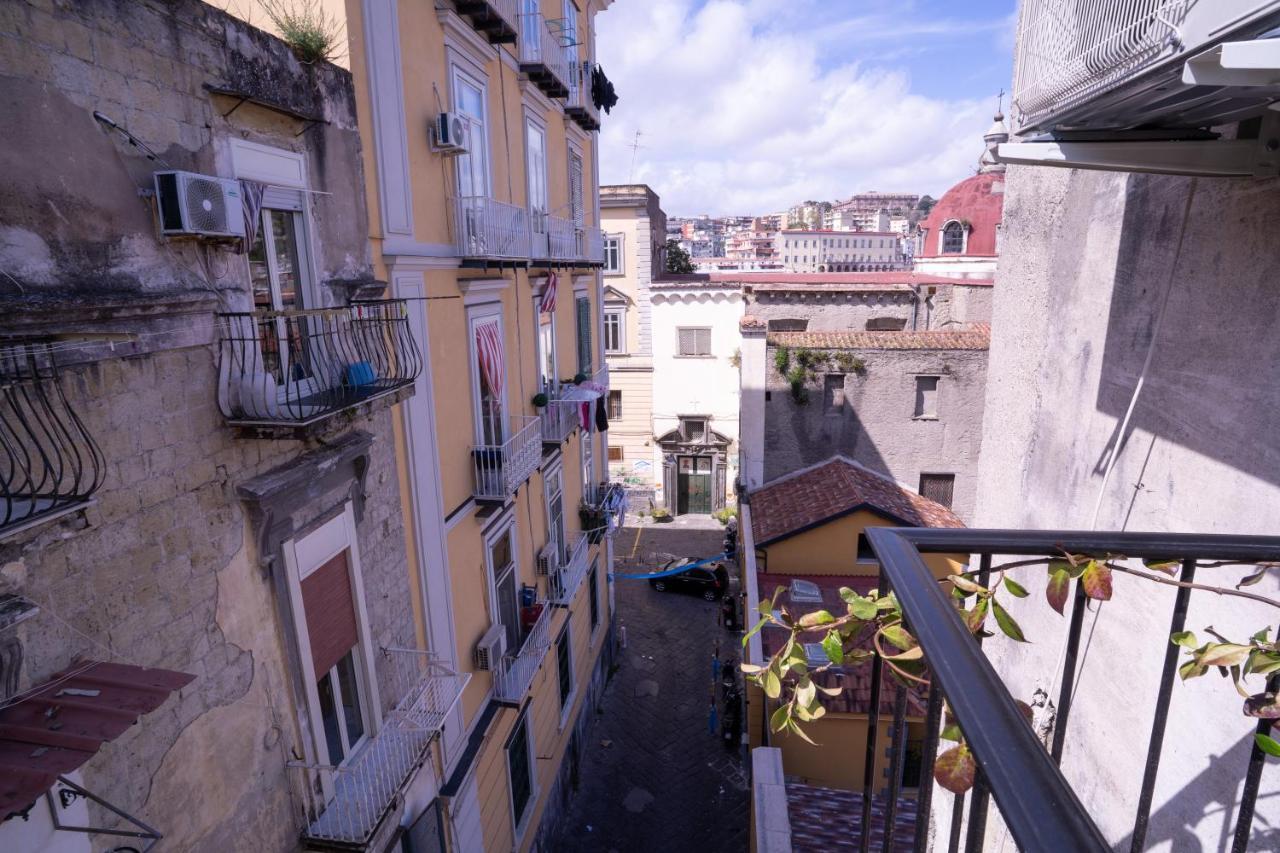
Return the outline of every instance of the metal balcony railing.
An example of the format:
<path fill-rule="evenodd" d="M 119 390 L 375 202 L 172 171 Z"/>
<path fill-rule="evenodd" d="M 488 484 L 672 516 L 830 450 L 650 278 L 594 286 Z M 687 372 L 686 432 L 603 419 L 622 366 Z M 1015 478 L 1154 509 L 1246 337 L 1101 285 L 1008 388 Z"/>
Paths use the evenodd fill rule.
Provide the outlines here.
<path fill-rule="evenodd" d="M 548 215 L 545 220 L 546 225 L 548 248 L 548 259 L 561 260 L 572 260 L 578 257 L 577 250 L 579 229 L 572 220 Z"/>
<path fill-rule="evenodd" d="M 549 575 L 550 601 L 555 604 L 566 605 L 571 603 L 587 573 L 589 549 L 588 535 L 580 532 L 571 542 L 568 552 L 568 559 Z"/>
<path fill-rule="evenodd" d="M 579 258 L 591 264 L 604 264 L 604 234 L 601 228 L 588 226 L 581 230 L 581 241 Z"/>
<path fill-rule="evenodd" d="M 616 534 L 624 525 L 627 508 L 627 499 L 625 487 L 620 483 L 606 481 L 601 483 L 591 484 L 584 488 L 583 507 L 581 517 L 584 528 L 590 542 L 597 543 Z"/>
<path fill-rule="evenodd" d="M 580 424 L 580 402 L 562 399 L 560 395 L 564 392 L 561 386 L 556 386 L 548 391 L 549 402 L 540 415 L 542 422 L 542 439 L 544 443 L 558 445 L 568 438 Z"/>
<path fill-rule="evenodd" d="M 545 600 L 537 600 L 529 607 L 522 608 L 523 613 L 535 613 L 525 631 L 520 649 L 501 658 L 494 672 L 494 692 L 498 701 L 516 703 L 520 702 L 529 689 L 532 681 L 551 643 L 550 632 L 552 609 Z"/>
<path fill-rule="evenodd" d="M 303 809 L 304 839 L 320 843 L 346 845 L 362 850 L 372 839 L 418 767 L 428 758 L 427 748 L 462 693 L 471 676 L 456 674 L 434 661 L 426 651 L 390 648 L 382 650 L 389 664 L 391 682 L 400 698 L 394 709 L 387 714 L 379 731 L 347 762 L 339 766 L 294 762 L 289 763 Z"/>
<path fill-rule="evenodd" d="M 921 554 L 968 553 L 980 555 L 976 582 L 988 587 L 994 555 L 1061 559 L 1065 553 L 1120 563 L 1138 559 L 1180 563 L 1179 583 L 1170 622 L 1170 634 L 1183 631 L 1196 568 L 1212 568 L 1224 561 L 1250 564 L 1280 560 L 1280 537 L 1050 531 L 868 528 L 867 535 L 881 567 L 879 590 L 891 589 L 901 605 L 907 626 L 921 647 L 931 676 L 920 778 L 932 779 L 944 699 L 977 763 L 976 783 L 967 794 L 956 794 L 952 809 L 950 851 L 958 848 L 962 824 L 967 823 L 966 851 L 982 851 L 991 796 L 1019 849 L 1070 853 L 1113 850 L 1059 768 L 1071 710 L 1086 599 L 1082 582 L 1076 582 L 1050 748 L 1041 742 L 961 617 L 953 598 L 923 561 Z M 1143 851 L 1180 651 L 1165 635 L 1149 639 L 1166 650 L 1151 721 L 1146 763 L 1138 800 L 1132 804 L 1136 816 L 1129 849 Z M 1247 848 L 1265 755 L 1255 744 L 1242 774 L 1245 780 L 1236 816 L 1232 852 L 1241 853 Z M 887 817 L 880 823 L 889 828 L 902 786 L 905 702 L 897 701 L 892 738 Z M 878 655 L 871 669 L 867 755 L 878 755 L 880 693 L 885 687 Z M 932 784 L 920 786 L 913 850 L 929 850 Z M 873 762 L 867 762 L 860 827 L 873 827 L 869 811 L 879 780 L 873 778 Z M 1267 676 L 1267 691 L 1280 689 L 1280 674 Z M 1254 731 L 1266 734 L 1273 720 L 1260 718 Z M 860 851 L 870 850 L 870 832 L 861 832 Z M 883 849 L 896 849 L 890 832 Z"/>
<path fill-rule="evenodd" d="M 527 261 L 531 254 L 531 235 L 528 211 L 523 207 L 502 202 L 483 196 L 458 197 L 451 201 L 451 231 L 457 256 L 467 259 Z"/>
<path fill-rule="evenodd" d="M 526 73 L 532 81 L 550 97 L 563 98 L 569 94 L 570 64 L 568 50 L 562 43 L 560 37 L 551 30 L 541 13 L 534 12 L 520 15 L 520 34 L 518 42 L 519 64 L 522 72 Z"/>
<path fill-rule="evenodd" d="M 0 343 L 0 537 L 42 519 L 86 504 L 102 482 L 105 465 L 103 454 L 64 394 L 56 364 L 54 346 L 46 342 Z"/>
<path fill-rule="evenodd" d="M 565 106 L 565 113 L 585 130 L 594 131 L 600 129 L 600 116 L 593 99 L 591 90 L 593 63 L 586 61 L 576 63 L 571 67 L 569 77 L 569 91 Z"/>
<path fill-rule="evenodd" d="M 509 43 L 517 41 L 519 10 L 519 0 L 454 0 L 454 6 L 458 13 L 471 21 L 472 26 L 494 44 Z"/>
<path fill-rule="evenodd" d="M 343 308 L 227 313 L 218 316 L 221 331 L 218 400 L 220 411 L 231 425 L 306 427 L 347 409 L 412 386 L 422 367 L 421 353 L 409 327 L 407 304 L 404 300 L 359 302 Z"/>
<path fill-rule="evenodd" d="M 513 416 L 508 421 L 511 437 L 500 444 L 478 445 L 472 448 L 474 479 L 474 494 L 475 499 L 504 501 L 511 497 L 521 484 L 526 482 L 541 462 L 542 425 L 539 417 Z"/>

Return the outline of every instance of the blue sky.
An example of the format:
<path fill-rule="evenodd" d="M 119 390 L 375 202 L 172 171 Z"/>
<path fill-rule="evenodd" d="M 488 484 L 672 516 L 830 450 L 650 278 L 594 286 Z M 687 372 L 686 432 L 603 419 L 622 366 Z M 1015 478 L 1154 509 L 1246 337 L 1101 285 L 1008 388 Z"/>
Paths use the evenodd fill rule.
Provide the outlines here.
<path fill-rule="evenodd" d="M 659 193 L 668 214 L 770 213 L 806 198 L 831 199 L 867 189 L 924 191 L 936 195 L 974 171 L 999 90 L 1010 88 L 1015 0 L 896 0 L 619 0 L 597 19 L 598 57 L 619 90 L 620 103 L 605 120 L 602 133 L 601 182 L 646 181 Z M 631 149 L 639 130 L 641 148 Z"/>

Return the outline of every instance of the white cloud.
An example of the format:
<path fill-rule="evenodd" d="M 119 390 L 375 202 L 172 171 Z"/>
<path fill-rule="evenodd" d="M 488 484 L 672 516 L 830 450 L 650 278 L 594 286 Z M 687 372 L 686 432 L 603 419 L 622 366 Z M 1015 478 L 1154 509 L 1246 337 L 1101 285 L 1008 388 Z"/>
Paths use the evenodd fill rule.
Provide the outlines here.
<path fill-rule="evenodd" d="M 768 213 L 808 198 L 830 199 L 869 189 L 940 193 L 973 171 L 982 149 L 981 134 L 990 123 L 991 97 L 940 100 L 913 93 L 908 73 L 857 63 L 855 54 L 885 56 L 912 47 L 895 41 L 939 24 L 906 22 L 878 14 L 818 23 L 824 19 L 813 0 L 710 0 L 697 9 L 693 0 L 621 0 L 597 18 L 599 58 L 618 90 L 620 103 L 603 122 L 601 168 L 602 183 L 646 182 L 658 192 L 668 213 Z M 969 25 L 997 35 L 1005 21 Z M 633 159 L 632 147 L 636 131 L 643 133 Z M 836 48 L 848 59 L 831 59 Z"/>

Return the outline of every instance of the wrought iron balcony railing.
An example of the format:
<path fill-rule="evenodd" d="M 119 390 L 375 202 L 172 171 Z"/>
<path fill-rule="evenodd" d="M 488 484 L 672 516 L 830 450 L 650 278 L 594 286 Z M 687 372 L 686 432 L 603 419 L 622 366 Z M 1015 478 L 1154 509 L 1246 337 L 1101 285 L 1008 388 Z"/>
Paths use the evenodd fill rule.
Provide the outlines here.
<path fill-rule="evenodd" d="M 569 74 L 569 92 L 565 107 L 565 113 L 585 130 L 594 131 L 600 129 L 600 117 L 592 96 L 592 72 L 595 65 L 588 61 L 575 63 Z"/>
<path fill-rule="evenodd" d="M 528 261 L 531 255 L 531 231 L 528 211 L 523 207 L 505 203 L 483 196 L 454 198 L 451 203 L 451 230 L 457 255 L 462 258 L 489 261 Z"/>
<path fill-rule="evenodd" d="M 0 343 L 0 537 L 29 525 L 86 504 L 102 482 L 106 462 L 94 439 L 65 396 L 55 361 L 55 348 L 48 342 Z"/>
<path fill-rule="evenodd" d="M 391 683 L 400 698 L 394 709 L 386 715 L 378 732 L 348 761 L 339 766 L 294 762 L 289 763 L 302 806 L 305 825 L 302 835 L 308 841 L 366 850 L 418 767 L 428 758 L 427 747 L 441 728 L 471 676 L 456 674 L 434 661 L 429 653 L 412 649 L 384 648 Z"/>
<path fill-rule="evenodd" d="M 520 69 L 541 89 L 551 98 L 563 98 L 569 94 L 570 62 L 568 51 L 575 49 L 564 46 L 559 36 L 552 31 L 542 13 L 521 14 L 518 47 Z"/>
<path fill-rule="evenodd" d="M 570 544 L 566 559 L 549 575 L 550 601 L 555 604 L 567 605 L 571 603 L 587 573 L 588 566 L 589 546 L 587 533 L 579 533 Z"/>
<path fill-rule="evenodd" d="M 454 6 L 459 14 L 469 19 L 473 27 L 482 34 L 493 44 L 512 43 L 517 40 L 518 14 L 519 0 L 454 0 Z"/>
<path fill-rule="evenodd" d="M 558 446 L 571 435 L 580 424 L 580 403 L 562 399 L 557 396 L 560 392 L 557 390 L 549 393 L 550 400 L 540 416 L 542 421 L 542 439 L 545 444 Z"/>
<path fill-rule="evenodd" d="M 604 265 L 604 233 L 599 227 L 589 227 L 582 229 L 580 251 L 578 257 L 590 264 Z"/>
<path fill-rule="evenodd" d="M 409 327 L 407 303 L 400 299 L 356 303 L 344 308 L 226 313 L 219 316 L 221 332 L 218 401 L 223 416 L 233 425 L 256 427 L 306 427 L 354 407 L 411 387 L 422 367 L 421 353 Z"/>
<path fill-rule="evenodd" d="M 579 228 L 570 220 L 550 215 L 545 218 L 547 237 L 547 258 L 555 260 L 572 260 L 578 257 L 577 253 Z"/>
<path fill-rule="evenodd" d="M 533 679 L 551 643 L 550 632 L 552 610 L 545 600 L 536 600 L 532 605 L 522 608 L 522 617 L 529 616 L 528 625 L 523 627 L 523 639 L 519 649 L 502 657 L 494 671 L 494 686 L 495 698 L 500 702 L 519 703 L 528 691 Z"/>
<path fill-rule="evenodd" d="M 976 783 L 968 793 L 954 795 L 949 850 L 958 850 L 962 826 L 966 826 L 966 851 L 982 851 L 991 797 L 1019 849 L 1071 853 L 1113 850 L 1059 767 L 1072 706 L 1086 598 L 1083 583 L 1078 583 L 1067 636 L 1051 745 L 1045 748 L 961 617 L 954 600 L 923 560 L 921 554 L 968 553 L 979 555 L 977 583 L 987 586 L 994 555 L 1061 559 L 1065 553 L 1119 562 L 1138 558 L 1179 563 L 1182 570 L 1170 620 L 1170 633 L 1183 631 L 1196 570 L 1224 561 L 1254 563 L 1280 560 L 1280 537 L 1002 530 L 868 528 L 867 535 L 881 567 L 880 588 L 894 591 L 908 627 L 923 651 L 930 678 L 920 779 L 933 778 L 944 698 L 977 764 Z M 1151 721 L 1146 760 L 1129 847 L 1134 852 L 1144 848 L 1173 686 L 1179 663 L 1179 648 L 1165 635 L 1153 639 L 1166 650 Z M 1233 853 L 1242 853 L 1248 845 L 1264 756 L 1255 744 L 1247 763 L 1234 829 Z M 906 702 L 895 703 L 886 818 L 879 824 L 894 827 L 893 811 L 902 788 Z M 871 670 L 867 755 L 878 755 L 880 692 L 885 689 L 878 654 Z M 918 815 L 913 842 L 916 852 L 929 849 L 932 784 L 924 784 L 918 792 Z M 868 760 L 862 802 L 860 851 L 870 851 L 872 792 L 880 785 Z M 1280 674 L 1267 677 L 1267 690 L 1274 693 L 1280 685 Z M 1260 718 L 1255 731 L 1265 734 L 1273 721 Z M 890 831 L 882 849 L 899 849 Z"/>
<path fill-rule="evenodd" d="M 541 461 L 542 426 L 540 417 L 513 416 L 507 421 L 511 437 L 499 444 L 479 445 L 472 447 L 474 482 L 473 496 L 478 500 L 506 501 L 536 470 Z"/>

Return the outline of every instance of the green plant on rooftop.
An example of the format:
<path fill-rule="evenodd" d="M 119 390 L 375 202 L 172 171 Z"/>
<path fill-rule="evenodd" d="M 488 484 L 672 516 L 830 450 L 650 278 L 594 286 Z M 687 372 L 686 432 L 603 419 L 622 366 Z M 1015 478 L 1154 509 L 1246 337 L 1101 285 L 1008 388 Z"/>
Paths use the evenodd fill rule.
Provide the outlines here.
<path fill-rule="evenodd" d="M 790 349 L 785 346 L 781 346 L 776 349 L 774 356 L 774 364 L 777 371 L 780 375 L 786 375 L 790 368 Z"/>
<path fill-rule="evenodd" d="M 261 0 L 263 9 L 280 36 L 292 49 L 302 63 L 332 62 L 341 57 L 344 40 L 344 26 L 338 18 L 324 10 L 319 0 Z"/>
<path fill-rule="evenodd" d="M 797 405 L 805 405 L 808 401 L 808 390 L 805 384 L 809 377 L 809 372 L 802 366 L 798 364 L 787 373 L 786 378 L 789 384 L 792 398 Z"/>
<path fill-rule="evenodd" d="M 879 654 L 893 679 L 905 686 L 928 686 L 928 668 L 923 649 L 907 629 L 896 596 L 872 590 L 864 595 L 845 587 L 838 590 L 846 612 L 819 611 L 791 614 L 779 586 L 771 597 L 759 603 L 760 619 L 743 638 L 744 649 L 752 636 L 768 625 L 788 630 L 789 638 L 763 665 L 741 663 L 743 673 L 779 705 L 770 717 L 770 727 L 777 732 L 787 731 L 813 743 L 803 726 L 825 716 L 821 695 L 837 696 L 842 688 L 827 688 L 815 682 L 813 675 L 837 666 L 861 664 Z M 1036 558 L 1010 562 L 991 568 L 987 586 L 977 580 L 978 571 L 958 572 L 938 581 L 949 585 L 956 608 L 971 633 L 984 638 L 995 636 L 992 626 L 1013 642 L 1030 642 L 1003 602 L 1029 597 L 1030 591 L 1007 572 L 1039 565 L 1046 569 L 1044 592 L 1048 604 L 1062 616 L 1075 583 L 1081 588 L 1087 602 L 1112 600 L 1114 573 L 1128 574 L 1154 583 L 1202 590 L 1262 602 L 1280 609 L 1280 601 L 1242 589 L 1259 582 L 1280 563 L 1260 563 L 1232 589 L 1174 579 L 1180 564 L 1176 561 L 1145 561 L 1142 569 L 1123 563 L 1125 556 L 1110 554 L 1099 556 L 1065 553 L 1059 558 Z M 1243 715 L 1265 720 L 1280 720 L 1280 697 L 1273 691 L 1250 692 L 1243 682 L 1251 676 L 1269 677 L 1280 673 L 1280 640 L 1272 640 L 1269 627 L 1254 633 L 1246 642 L 1234 642 L 1211 627 L 1203 630 L 1212 640 L 1203 643 L 1192 631 L 1172 633 L 1170 641 L 1186 650 L 1188 658 L 1179 670 L 1182 680 L 1199 677 L 1214 669 L 1230 680 L 1244 701 Z M 977 766 L 962 731 L 947 713 L 941 738 L 955 743 L 935 759 L 934 780 L 951 792 L 962 793 L 973 785 Z M 1280 758 L 1280 742 L 1266 734 L 1257 734 L 1254 740 L 1263 752 Z M 811 666 L 805 643 L 820 642 L 828 662 Z M 1254 565 L 1224 561 L 1199 564 L 1207 567 Z M 1031 706 L 1018 702 L 1030 721 Z"/>
<path fill-rule="evenodd" d="M 866 367 L 863 360 L 848 352 L 841 351 L 834 354 L 833 359 L 835 363 L 841 371 L 847 374 L 852 373 L 859 375 L 865 375 L 866 371 Z"/>

